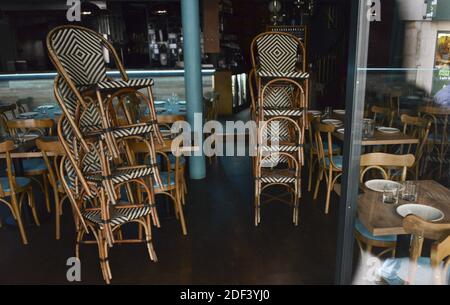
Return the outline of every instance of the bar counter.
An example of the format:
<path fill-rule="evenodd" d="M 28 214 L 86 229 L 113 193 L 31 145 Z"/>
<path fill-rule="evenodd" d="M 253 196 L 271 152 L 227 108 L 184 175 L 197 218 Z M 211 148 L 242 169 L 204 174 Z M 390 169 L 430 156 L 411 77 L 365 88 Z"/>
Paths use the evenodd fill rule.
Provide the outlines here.
<path fill-rule="evenodd" d="M 15 103 L 18 99 L 33 98 L 29 108 L 32 109 L 42 104 L 46 104 L 56 102 L 53 93 L 53 81 L 57 72 L 38 72 L 36 73 L 20 73 L 0 74 L 0 105 Z M 169 70 L 127 70 L 129 78 L 153 78 L 155 83 L 153 89 L 155 100 L 166 100 L 172 93 L 176 93 L 181 100 L 185 100 L 184 69 L 171 69 Z M 213 90 L 214 82 L 215 69 L 212 68 L 208 69 L 202 69 L 203 89 L 204 93 L 209 92 Z M 106 75 L 113 78 L 120 77 L 119 71 L 115 70 L 109 70 Z"/>

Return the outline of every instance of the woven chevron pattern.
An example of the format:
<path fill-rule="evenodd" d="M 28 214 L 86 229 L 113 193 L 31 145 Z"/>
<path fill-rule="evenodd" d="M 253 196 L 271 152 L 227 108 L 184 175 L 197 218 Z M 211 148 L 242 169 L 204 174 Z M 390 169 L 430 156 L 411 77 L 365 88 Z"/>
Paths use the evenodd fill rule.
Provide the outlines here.
<path fill-rule="evenodd" d="M 54 50 L 62 65 L 75 84 L 80 85 L 88 85 L 106 81 L 106 71 L 105 60 L 103 54 L 102 42 L 100 38 L 87 31 L 81 29 L 67 28 L 62 28 L 54 33 L 51 40 Z"/>
<path fill-rule="evenodd" d="M 262 105 L 265 109 L 267 107 L 270 108 L 288 108 L 292 106 L 294 102 L 294 90 L 293 86 L 289 85 L 275 85 L 277 86 L 272 86 L 265 88 L 264 95 L 262 99 Z"/>
<path fill-rule="evenodd" d="M 305 72 L 297 71 L 286 72 L 280 71 L 269 71 L 259 70 L 257 74 L 261 77 L 270 78 L 282 78 L 301 79 L 308 79 L 309 77 L 309 73 Z"/>
<path fill-rule="evenodd" d="M 150 86 L 153 86 L 154 82 L 153 79 L 133 79 L 126 81 L 122 80 L 118 80 L 101 82 L 96 84 L 96 87 L 101 90 L 111 89 L 132 88 L 137 90 L 143 88 Z"/>
<path fill-rule="evenodd" d="M 260 71 L 268 71 L 291 72 L 295 71 L 297 59 L 298 47 L 296 40 L 291 37 L 274 33 L 269 33 L 271 34 L 264 35 L 258 38 L 256 43 L 260 66 Z"/>
<path fill-rule="evenodd" d="M 265 126 L 267 127 L 262 130 L 263 135 L 262 133 L 263 140 L 268 141 L 279 141 L 279 142 L 283 141 L 290 142 L 289 121 L 284 120 L 280 119 L 281 120 L 275 120 L 270 122 Z"/>
<path fill-rule="evenodd" d="M 259 177 L 260 182 L 265 183 L 296 183 L 297 179 L 296 174 L 295 176 L 295 171 L 291 170 L 279 170 L 275 169 L 275 170 L 262 169 L 262 174 L 260 178 Z"/>
<path fill-rule="evenodd" d="M 303 115 L 303 111 L 305 111 L 301 108 L 293 108 L 275 109 L 271 108 L 267 109 L 265 107 L 263 111 L 264 117 L 282 116 L 291 117 L 300 117 Z"/>
<path fill-rule="evenodd" d="M 264 152 L 294 152 L 298 151 L 301 147 L 301 145 L 291 144 L 292 145 L 287 144 L 289 145 L 274 145 L 276 146 L 269 145 L 265 145 L 261 146 L 261 150 Z"/>
<path fill-rule="evenodd" d="M 128 222 L 134 220 L 138 219 L 151 213 L 151 207 L 147 205 L 148 206 L 130 207 L 114 207 L 110 215 L 109 223 L 113 226 L 119 226 Z M 101 210 L 89 210 L 82 213 L 84 218 L 96 224 L 101 228 L 103 228 L 104 224 L 101 218 Z"/>
<path fill-rule="evenodd" d="M 107 178 L 111 180 L 113 184 L 117 184 L 139 178 L 142 178 L 154 174 L 154 166 L 150 166 L 140 167 L 135 168 L 119 169 L 114 170 L 110 177 L 103 177 L 99 172 L 93 174 L 89 173 L 86 173 L 86 178 L 87 180 L 95 183 L 100 184 Z"/>

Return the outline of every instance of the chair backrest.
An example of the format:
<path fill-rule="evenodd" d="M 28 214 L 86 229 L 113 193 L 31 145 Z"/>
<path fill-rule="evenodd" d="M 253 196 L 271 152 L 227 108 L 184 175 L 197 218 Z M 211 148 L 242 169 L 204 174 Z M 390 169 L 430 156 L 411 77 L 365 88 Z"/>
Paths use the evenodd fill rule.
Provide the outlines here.
<path fill-rule="evenodd" d="M 24 134 L 28 134 L 31 132 L 37 132 L 43 136 L 48 135 L 52 135 L 53 131 L 54 121 L 51 119 L 23 119 L 17 120 L 11 120 L 7 121 L 7 126 L 11 134 L 13 135 L 17 134 L 19 130 Z"/>
<path fill-rule="evenodd" d="M 432 121 L 432 127 L 430 131 L 433 135 L 432 144 L 438 144 L 446 147 L 449 142 L 449 130 L 450 108 L 441 107 L 435 106 L 425 106 L 423 107 L 419 107 L 419 110 L 418 110 L 422 117 Z"/>
<path fill-rule="evenodd" d="M 253 39 L 251 46 L 251 52 L 253 68 L 257 70 L 267 71 L 288 72 L 292 72 L 296 70 L 300 56 L 301 65 L 300 69 L 305 72 L 306 68 L 306 64 L 305 49 L 303 43 L 295 36 L 291 34 L 279 32 L 266 32 L 260 34 Z"/>
<path fill-rule="evenodd" d="M 410 251 L 410 261 L 408 273 L 408 282 L 410 283 L 414 282 L 414 278 L 417 270 L 417 262 L 422 253 L 423 243 L 424 239 L 429 239 L 434 241 L 431 247 L 430 258 L 434 284 L 447 284 L 450 262 L 450 224 L 446 224 L 430 223 L 414 215 L 408 215 L 403 221 L 403 227 L 405 232 L 412 235 Z"/>
<path fill-rule="evenodd" d="M 5 154 L 6 158 L 6 172 L 10 188 L 10 192 L 11 196 L 15 196 L 13 200 L 16 200 L 15 195 L 16 183 L 13 168 L 12 160 L 11 155 L 10 156 L 11 151 L 15 149 L 14 142 L 10 140 L 6 140 L 8 141 L 1 142 L 0 145 L 0 152 L 1 154 Z M 6 197 L 5 190 L 3 189 L 1 183 L 0 185 L 0 197 Z"/>
<path fill-rule="evenodd" d="M 403 125 L 403 133 L 415 137 L 419 138 L 419 143 L 416 147 L 414 153 L 417 165 L 420 162 L 424 152 L 426 144 L 427 144 L 432 122 L 425 118 L 409 116 L 410 115 L 403 114 L 401 117 L 401 121 Z M 413 147 L 412 143 L 411 145 L 407 145 L 407 150 L 405 152 L 403 145 L 401 148 L 402 153 L 406 153 L 412 153 Z"/>
<path fill-rule="evenodd" d="M 319 159 L 323 164 L 323 166 L 326 166 L 326 158 L 330 159 L 330 164 L 336 169 L 338 169 L 333 160 L 333 134 L 336 130 L 336 126 L 329 124 L 325 124 L 320 121 L 320 117 L 316 117 L 312 122 L 313 127 L 314 139 L 318 151 L 318 155 Z M 324 146 L 324 140 L 327 143 Z"/>
<path fill-rule="evenodd" d="M 19 113 L 24 113 L 30 110 L 30 105 L 33 101 L 33 99 L 32 97 L 28 97 L 26 98 L 18 99 L 16 102 L 17 108 Z"/>
<path fill-rule="evenodd" d="M 299 83 L 289 79 L 275 79 L 266 83 L 263 87 L 261 91 L 261 95 L 258 104 L 259 107 L 268 108 L 282 108 L 301 107 L 305 107 L 305 93 L 302 87 Z"/>
<path fill-rule="evenodd" d="M 374 169 L 380 171 L 384 179 L 390 179 L 389 169 L 393 167 L 402 168 L 401 181 L 405 181 L 407 174 L 407 169 L 413 165 L 415 160 L 414 156 L 411 154 L 403 155 L 399 155 L 383 153 L 369 153 L 361 156 L 360 161 L 361 172 L 360 177 L 360 181 L 363 182 L 364 177 L 367 172 Z"/>
<path fill-rule="evenodd" d="M 386 124 L 389 126 L 387 127 L 392 127 L 395 114 L 395 110 L 385 107 L 381 107 L 375 105 L 371 107 L 371 110 L 373 114 L 373 119 L 378 123 L 382 125 Z"/>
<path fill-rule="evenodd" d="M 60 173 L 59 168 L 61 160 L 65 154 L 64 148 L 59 141 L 54 139 L 50 140 L 43 138 L 38 138 L 36 141 L 36 145 L 38 149 L 42 152 L 44 161 L 45 161 L 48 171 L 49 180 L 53 187 L 56 192 L 58 185 L 59 180 L 61 183 L 62 177 L 59 176 Z M 53 156 L 48 156 L 51 154 Z"/>

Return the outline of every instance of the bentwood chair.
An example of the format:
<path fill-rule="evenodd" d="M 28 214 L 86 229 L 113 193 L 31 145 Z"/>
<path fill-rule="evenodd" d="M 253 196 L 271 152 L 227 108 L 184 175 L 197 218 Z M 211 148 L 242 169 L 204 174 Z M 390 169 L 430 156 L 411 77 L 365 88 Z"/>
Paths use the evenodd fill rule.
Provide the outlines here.
<path fill-rule="evenodd" d="M 449 122 L 450 116 L 450 108 L 434 106 L 429 106 L 419 107 L 419 116 L 432 120 L 432 126 L 430 130 L 428 145 L 429 156 L 429 160 L 440 165 L 437 167 L 439 179 L 442 175 L 444 166 L 447 162 L 450 143 L 450 126 Z"/>
<path fill-rule="evenodd" d="M 299 200 L 301 196 L 301 167 L 303 164 L 303 150 L 301 149 L 303 144 L 303 133 L 301 127 L 293 119 L 286 117 L 273 117 L 262 123 L 258 131 L 257 155 L 255 165 L 255 227 L 261 222 L 261 197 L 266 189 L 275 186 L 280 186 L 284 187 L 289 191 L 283 195 L 291 195 L 289 202 L 280 197 L 276 197 L 266 193 L 265 195 L 270 198 L 264 202 L 267 203 L 273 200 L 283 201 L 293 206 L 293 216 L 292 221 L 297 227 L 299 220 Z"/>
<path fill-rule="evenodd" d="M 400 147 L 401 154 L 405 154 L 413 153 L 415 157 L 415 162 L 413 166 L 409 169 L 415 179 L 418 181 L 422 167 L 425 167 L 426 162 L 423 158 L 426 153 L 428 139 L 432 121 L 426 118 L 416 117 L 411 116 L 404 114 L 401 117 L 401 121 L 403 125 L 403 133 L 419 139 L 419 143 L 415 145 L 412 144 Z"/>
<path fill-rule="evenodd" d="M 325 179 L 327 188 L 326 195 L 325 214 L 328 214 L 331 193 L 338 178 L 342 175 L 343 157 L 342 155 L 334 155 L 333 142 L 333 134 L 336 130 L 335 126 L 331 124 L 324 124 L 320 122 L 320 118 L 316 118 L 313 122 L 313 126 L 314 138 L 318 151 L 319 167 L 313 199 L 317 199 L 320 183 L 325 175 Z"/>
<path fill-rule="evenodd" d="M 33 103 L 33 98 L 30 97 L 26 98 L 19 99 L 16 101 L 17 109 L 20 115 L 22 113 L 28 112 L 31 106 L 32 101 Z"/>
<path fill-rule="evenodd" d="M 25 119 L 23 120 L 9 120 L 7 123 L 8 128 L 12 137 L 17 137 L 24 140 L 29 136 L 52 136 L 54 123 L 53 119 Z M 43 192 L 46 204 L 47 210 L 49 212 L 51 211 L 50 202 L 48 176 L 47 178 L 48 170 L 47 166 L 43 158 L 30 158 L 28 159 L 23 159 L 22 162 L 25 176 L 30 177 L 37 182 Z M 37 177 L 42 177 L 42 183 L 36 178 Z"/>
<path fill-rule="evenodd" d="M 6 177 L 0 177 L 0 203 L 5 204 L 10 210 L 14 219 L 17 223 L 23 243 L 26 245 L 28 242 L 22 219 L 22 209 L 23 201 L 26 194 L 27 198 L 28 204 L 31 207 L 34 220 L 37 225 L 40 225 L 35 206 L 34 193 L 33 195 L 31 180 L 26 177 L 16 177 L 14 174 L 11 155 L 11 151 L 15 149 L 14 142 L 10 140 L 0 143 L 0 153 L 4 153 L 6 156 Z M 10 201 L 7 201 L 8 197 Z"/>
<path fill-rule="evenodd" d="M 100 34 L 84 27 L 69 25 L 65 25 L 54 28 L 47 34 L 47 46 L 50 58 L 54 64 L 59 74 L 75 98 L 74 100 L 81 109 L 75 116 L 66 106 L 65 100 L 59 101 L 62 110 L 66 115 L 78 139 L 87 151 L 87 144 L 83 136 L 100 136 L 115 159 L 119 156 L 119 149 L 115 140 L 122 137 L 151 133 L 161 144 L 163 140 L 156 125 L 156 112 L 154 108 L 152 89 L 153 79 L 134 79 L 130 80 L 113 46 Z M 123 96 L 136 95 L 146 102 L 150 111 L 151 120 L 144 123 L 133 124 L 129 126 L 116 126 L 112 120 L 109 110 L 115 102 L 123 97 Z M 121 75 L 121 80 L 110 80 L 106 74 L 106 64 L 104 56 L 104 50 L 109 51 Z M 86 126 L 95 126 L 95 128 L 83 131 L 79 129 L 80 119 L 87 122 L 80 124 Z M 94 120 L 101 123 L 101 128 L 89 121 Z M 147 95 L 140 93 L 139 89 L 146 89 Z"/>
<path fill-rule="evenodd" d="M 386 283 L 392 285 L 450 285 L 450 224 L 430 223 L 414 215 L 409 215 L 403 221 L 403 227 L 406 233 L 412 235 L 410 246 L 410 256 L 402 258 L 394 258 L 386 260 L 381 267 L 377 270 L 377 274 L 382 283 Z M 430 256 L 422 256 L 424 240 L 432 240 Z"/>
<path fill-rule="evenodd" d="M 382 107 L 374 105 L 373 107 L 372 105 L 371 111 L 373 114 L 373 118 L 375 122 L 379 125 L 388 127 L 392 127 L 395 114 L 395 110 L 386 107 Z"/>
<path fill-rule="evenodd" d="M 364 182 L 366 174 L 370 173 L 373 174 L 373 171 L 380 173 L 382 179 L 393 179 L 392 174 L 391 176 L 392 169 L 401 169 L 400 181 L 406 181 L 407 169 L 413 166 L 415 159 L 412 154 L 402 155 L 398 155 L 382 153 L 369 153 L 361 156 L 360 163 L 361 170 L 360 177 L 360 183 Z M 378 254 L 379 257 L 391 251 L 394 256 L 395 254 L 397 236 L 393 235 L 383 236 L 374 236 L 361 222 L 357 217 L 355 223 L 355 237 L 361 250 L 371 253 L 374 247 L 383 249 L 383 251 Z"/>
<path fill-rule="evenodd" d="M 65 191 L 63 187 L 62 182 L 63 177 L 60 177 L 60 173 L 59 168 L 61 160 L 65 154 L 65 152 L 62 146 L 58 140 L 53 138 L 47 138 L 43 137 L 36 140 L 36 144 L 37 148 L 41 151 L 48 171 L 48 179 L 53 190 L 55 209 L 55 217 L 56 235 L 56 239 L 59 240 L 61 235 L 61 227 L 60 223 L 63 210 L 62 206 L 64 202 L 67 198 Z"/>
<path fill-rule="evenodd" d="M 313 132 L 312 122 L 318 117 L 312 113 L 308 113 L 307 117 L 308 135 L 307 140 L 307 144 L 306 148 L 308 152 L 308 192 L 310 192 L 312 188 L 313 173 L 315 168 L 319 165 L 319 160 L 318 155 L 319 153 Z M 341 150 L 340 146 L 334 143 L 333 144 L 333 155 L 339 155 Z M 325 154 L 328 155 L 328 146 L 325 146 L 324 149 Z"/>
<path fill-rule="evenodd" d="M 61 180 L 66 193 L 72 205 L 76 222 L 77 233 L 76 236 L 76 247 L 75 251 L 76 257 L 80 257 L 79 253 L 81 244 L 97 244 L 101 270 L 105 281 L 108 285 L 112 278 L 108 255 L 109 249 L 108 233 L 106 227 L 108 226 L 114 236 L 112 243 L 115 244 L 143 243 L 147 245 L 147 250 L 150 260 L 156 262 L 157 257 L 153 247 L 151 228 L 151 218 L 153 202 L 151 196 L 146 197 L 146 199 L 139 203 L 131 204 L 132 199 L 126 189 L 134 187 L 139 188 L 143 188 L 148 194 L 152 194 L 152 189 L 147 186 L 142 180 L 128 180 L 121 183 L 115 184 L 115 191 L 121 194 L 120 200 L 116 205 L 111 205 L 104 200 L 96 200 L 93 198 L 86 199 L 76 194 L 77 180 L 69 178 L 74 171 L 72 164 L 64 156 L 60 164 L 60 177 L 68 177 Z M 123 226 L 127 225 L 135 222 L 138 226 L 138 237 L 124 238 L 121 230 Z M 87 235 L 91 235 L 94 239 L 86 239 Z M 104 197 L 105 193 L 101 193 L 99 197 Z M 145 235 L 141 234 L 143 228 Z"/>
<path fill-rule="evenodd" d="M 1 126 L 3 132 L 5 133 L 9 133 L 8 127 L 7 126 L 7 122 L 11 119 L 12 119 L 16 118 L 16 114 L 15 112 L 17 108 L 16 104 L 10 104 L 8 105 L 0 105 L 0 128 Z"/>

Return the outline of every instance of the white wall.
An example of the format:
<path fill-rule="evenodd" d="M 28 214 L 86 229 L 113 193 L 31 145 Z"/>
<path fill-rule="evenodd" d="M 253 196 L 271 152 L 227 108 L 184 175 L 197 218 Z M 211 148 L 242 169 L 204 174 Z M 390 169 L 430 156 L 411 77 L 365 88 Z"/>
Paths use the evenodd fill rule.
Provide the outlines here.
<path fill-rule="evenodd" d="M 405 35 L 403 63 L 403 67 L 408 68 L 417 68 L 417 71 L 412 71 L 408 73 L 408 81 L 415 82 L 417 86 L 422 88 L 430 93 L 432 88 L 433 71 L 431 70 L 434 66 L 437 31 L 450 31 L 450 21 L 407 21 L 405 25 Z"/>

